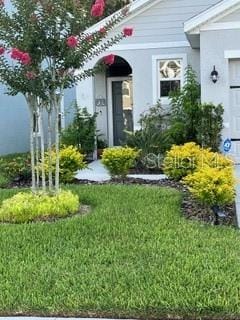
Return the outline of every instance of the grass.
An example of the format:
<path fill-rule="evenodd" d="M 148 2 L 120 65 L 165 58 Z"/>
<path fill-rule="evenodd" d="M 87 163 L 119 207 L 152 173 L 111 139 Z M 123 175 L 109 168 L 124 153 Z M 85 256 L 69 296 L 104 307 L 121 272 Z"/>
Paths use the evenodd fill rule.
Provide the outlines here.
<path fill-rule="evenodd" d="M 95 315 L 158 318 L 168 315 L 184 315 L 193 316 L 197 315 L 234 316 L 240 316 L 240 235 L 238 231 L 228 227 L 214 227 L 184 220 L 180 213 L 180 204 L 181 196 L 177 191 L 152 187 L 128 186 L 74 186 L 69 188 L 80 195 L 81 202 L 92 206 L 92 214 L 59 221 L 55 223 L 45 223 L 17 225 L 0 225 L 0 310 L 1 314 L 12 314 L 17 313 L 47 315 Z M 0 201 L 18 192 L 13 190 L 1 190 Z"/>

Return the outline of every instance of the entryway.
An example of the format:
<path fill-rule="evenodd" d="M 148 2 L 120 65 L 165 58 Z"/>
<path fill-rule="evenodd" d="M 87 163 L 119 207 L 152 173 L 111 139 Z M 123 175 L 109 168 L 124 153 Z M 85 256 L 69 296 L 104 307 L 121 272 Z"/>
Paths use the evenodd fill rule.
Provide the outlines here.
<path fill-rule="evenodd" d="M 133 89 L 132 77 L 120 77 L 108 78 L 109 115 L 109 122 L 113 121 L 110 123 L 109 128 L 110 139 L 112 140 L 114 146 L 121 145 L 126 139 L 126 132 L 133 132 L 134 127 L 133 122 Z"/>

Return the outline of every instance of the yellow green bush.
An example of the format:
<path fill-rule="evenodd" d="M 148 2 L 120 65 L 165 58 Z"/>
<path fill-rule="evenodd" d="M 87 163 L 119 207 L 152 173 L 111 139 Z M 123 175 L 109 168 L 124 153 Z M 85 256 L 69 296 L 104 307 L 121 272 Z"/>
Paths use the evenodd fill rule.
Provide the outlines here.
<path fill-rule="evenodd" d="M 117 147 L 113 148 L 108 148 L 104 150 L 102 157 L 102 162 L 104 165 L 108 170 L 112 177 L 120 177 L 124 178 L 128 174 L 130 169 L 135 165 L 135 162 L 139 155 L 139 151 L 133 148 L 125 147 Z"/>
<path fill-rule="evenodd" d="M 74 178 L 74 174 L 79 170 L 86 168 L 87 166 L 86 162 L 84 160 L 84 155 L 80 153 L 78 149 L 76 147 L 72 146 L 63 146 L 60 151 L 60 181 L 63 183 L 68 183 L 72 182 Z M 46 163 L 45 167 L 47 172 L 48 172 L 49 166 L 49 160 L 48 153 L 46 153 Z M 56 154 L 54 150 L 51 153 L 52 159 L 52 163 L 54 164 L 55 163 L 56 159 Z M 52 169 L 53 170 L 54 170 L 54 166 L 53 164 Z M 54 174 L 56 172 L 53 172 L 53 176 Z"/>
<path fill-rule="evenodd" d="M 172 147 L 166 154 L 163 165 L 164 173 L 170 178 L 176 180 L 181 180 L 182 178 L 195 171 L 198 165 L 199 160 L 201 153 L 201 148 L 195 142 L 191 142 L 180 146 L 174 145 Z"/>
<path fill-rule="evenodd" d="M 233 162 L 232 160 L 221 154 L 216 152 L 213 152 L 209 149 L 204 149 L 192 142 L 180 146 L 174 145 L 169 152 L 168 151 L 164 160 L 163 166 L 165 174 L 170 178 L 178 181 L 190 174 L 200 169 L 206 165 L 213 168 L 232 168 Z"/>
<path fill-rule="evenodd" d="M 11 198 L 4 200 L 0 208 L 0 221 L 3 222 L 16 223 L 20 223 L 29 222 L 37 220 L 46 220 L 52 218 L 56 218 L 65 217 L 69 215 L 77 213 L 80 205 L 78 196 L 69 191 L 62 191 L 56 195 L 51 195 L 44 193 L 36 193 L 38 194 L 22 192 L 17 194 Z"/>
<path fill-rule="evenodd" d="M 235 186 L 236 182 L 234 176 L 233 168 L 216 168 L 205 165 L 194 173 L 189 175 L 183 179 L 183 182 L 189 187 L 189 191 L 201 202 L 210 206 L 218 205 L 219 206 L 230 204 L 234 201 L 235 193 Z"/>

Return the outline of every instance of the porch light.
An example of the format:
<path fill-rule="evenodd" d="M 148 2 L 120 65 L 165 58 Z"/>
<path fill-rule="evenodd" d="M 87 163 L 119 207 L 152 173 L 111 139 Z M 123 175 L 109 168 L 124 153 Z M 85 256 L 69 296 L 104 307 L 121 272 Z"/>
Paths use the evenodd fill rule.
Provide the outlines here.
<path fill-rule="evenodd" d="M 211 79 L 214 84 L 217 83 L 217 82 L 219 78 L 219 74 L 217 70 L 216 69 L 215 65 L 214 64 L 213 71 L 211 73 Z"/>

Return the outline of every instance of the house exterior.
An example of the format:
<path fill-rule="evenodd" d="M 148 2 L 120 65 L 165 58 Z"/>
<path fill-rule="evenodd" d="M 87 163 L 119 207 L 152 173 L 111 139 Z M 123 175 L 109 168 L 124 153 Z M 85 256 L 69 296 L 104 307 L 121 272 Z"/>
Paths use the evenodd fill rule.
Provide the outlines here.
<path fill-rule="evenodd" d="M 134 27 L 134 36 L 126 38 L 107 52 L 89 62 L 86 67 L 94 67 L 106 55 L 111 53 L 116 55 L 115 63 L 105 72 L 80 83 L 77 87 L 77 101 L 80 106 L 86 106 L 90 112 L 98 112 L 97 123 L 98 129 L 103 135 L 110 146 L 118 145 L 123 137 L 125 130 L 138 130 L 140 114 L 146 111 L 160 99 L 163 106 L 168 107 L 169 103 L 168 95 L 170 90 L 184 85 L 184 71 L 188 63 L 196 71 L 202 88 L 202 102 L 222 103 L 225 109 L 224 120 L 223 140 L 232 139 L 232 150 L 235 154 L 240 153 L 240 35 L 240 0 L 137 0 L 132 3 L 129 16 L 115 28 L 114 33 L 120 32 L 124 26 Z M 217 83 L 213 83 L 210 76 L 215 66 L 219 76 Z M 96 31 L 106 22 L 107 18 L 89 29 L 88 32 Z"/>

